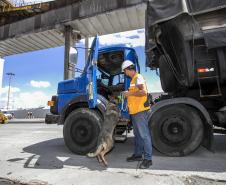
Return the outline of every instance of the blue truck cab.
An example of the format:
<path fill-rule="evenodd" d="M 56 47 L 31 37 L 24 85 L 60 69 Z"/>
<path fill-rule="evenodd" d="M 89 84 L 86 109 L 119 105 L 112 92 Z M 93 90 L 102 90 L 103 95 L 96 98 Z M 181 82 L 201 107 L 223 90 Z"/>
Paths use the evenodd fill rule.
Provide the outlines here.
<path fill-rule="evenodd" d="M 138 73 L 140 69 L 136 52 L 133 48 L 121 46 L 107 47 L 99 49 L 99 41 L 98 37 L 95 37 L 91 47 L 91 51 L 82 74 L 76 78 L 59 82 L 58 87 L 57 96 L 53 96 L 50 110 L 53 115 L 59 115 L 59 124 L 64 124 L 63 133 L 66 146 L 74 153 L 83 155 L 95 149 L 99 133 L 103 122 L 103 118 L 107 103 L 110 101 L 116 103 L 121 111 L 121 120 L 127 120 L 127 124 L 119 124 L 116 128 L 118 130 L 117 134 L 121 134 L 127 129 L 127 125 L 129 122 L 129 116 L 126 103 L 120 95 L 122 91 L 127 90 L 131 79 L 123 74 L 121 70 L 121 65 L 124 60 L 131 60 L 135 65 Z"/>

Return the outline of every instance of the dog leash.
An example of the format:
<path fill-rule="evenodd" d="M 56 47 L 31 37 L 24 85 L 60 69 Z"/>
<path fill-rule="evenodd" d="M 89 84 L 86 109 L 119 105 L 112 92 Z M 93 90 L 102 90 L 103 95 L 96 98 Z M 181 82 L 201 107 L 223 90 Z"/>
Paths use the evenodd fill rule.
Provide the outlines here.
<path fill-rule="evenodd" d="M 125 99 L 125 95 L 124 97 L 123 93 L 120 93 L 121 99 L 121 110 L 126 112 L 127 111 L 127 107 Z M 126 105 L 126 106 L 125 107 L 125 105 Z"/>
<path fill-rule="evenodd" d="M 141 178 L 142 177 L 142 173 L 141 175 L 142 172 L 139 170 L 140 162 L 142 161 L 138 161 L 136 168 L 136 172 L 135 177 L 137 178 Z"/>
<path fill-rule="evenodd" d="M 136 167 L 136 171 L 138 171 L 140 165 L 140 161 L 139 160 Z"/>

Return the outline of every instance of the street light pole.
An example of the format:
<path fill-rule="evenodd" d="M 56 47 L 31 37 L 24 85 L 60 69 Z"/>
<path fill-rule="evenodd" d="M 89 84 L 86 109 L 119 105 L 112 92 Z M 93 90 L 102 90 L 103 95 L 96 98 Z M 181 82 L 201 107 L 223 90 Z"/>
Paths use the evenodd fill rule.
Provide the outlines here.
<path fill-rule="evenodd" d="M 15 77 L 15 74 L 13 73 L 7 73 L 5 74 L 9 76 L 9 81 L 8 94 L 7 107 L 7 111 L 9 109 L 9 105 L 10 93 L 11 80 L 14 75 Z"/>

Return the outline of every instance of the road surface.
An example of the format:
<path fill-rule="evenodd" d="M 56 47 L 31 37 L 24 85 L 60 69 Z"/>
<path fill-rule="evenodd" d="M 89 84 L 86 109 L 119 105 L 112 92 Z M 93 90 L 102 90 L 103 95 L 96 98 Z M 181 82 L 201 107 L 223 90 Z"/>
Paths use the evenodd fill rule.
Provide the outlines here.
<path fill-rule="evenodd" d="M 16 184 L 25 183 L 32 185 L 36 185 L 40 184 L 44 185 L 48 184 L 65 185 L 98 185 L 102 184 L 107 185 L 136 185 L 140 184 L 144 185 L 173 184 L 175 185 L 180 184 L 190 185 L 191 184 L 226 184 L 226 139 L 225 135 L 215 135 L 215 154 L 202 147 L 192 154 L 188 156 L 175 158 L 171 157 L 167 157 L 155 150 L 153 152 L 153 166 L 147 170 L 136 170 L 137 162 L 128 163 L 124 160 L 132 153 L 133 147 L 133 136 L 131 135 L 125 143 L 117 143 L 113 151 L 106 156 L 109 166 L 107 169 L 99 165 L 95 158 L 90 158 L 73 154 L 65 147 L 62 135 L 62 126 L 52 125 L 47 125 L 43 123 L 14 122 L 8 124 L 0 125 L 0 185 L 7 185 L 16 182 Z"/>

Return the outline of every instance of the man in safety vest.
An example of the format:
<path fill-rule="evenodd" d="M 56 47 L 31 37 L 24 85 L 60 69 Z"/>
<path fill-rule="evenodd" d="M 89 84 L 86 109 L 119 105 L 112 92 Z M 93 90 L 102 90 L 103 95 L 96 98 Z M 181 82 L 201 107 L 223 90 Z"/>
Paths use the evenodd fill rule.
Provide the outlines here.
<path fill-rule="evenodd" d="M 139 167 L 140 169 L 144 169 L 149 168 L 152 164 L 152 146 L 151 137 L 148 124 L 147 116 L 148 116 L 147 112 L 150 108 L 146 83 L 142 75 L 138 74 L 136 70 L 135 66 L 133 62 L 129 60 L 127 60 L 122 63 L 122 71 L 123 71 L 125 75 L 129 76 L 131 79 L 130 86 L 128 91 L 123 92 L 124 97 L 128 98 L 127 99 L 129 112 L 131 116 L 132 120 L 134 135 L 134 142 L 135 146 L 133 155 L 127 158 L 127 162 L 139 161 L 143 161 L 142 162 Z M 143 155 L 144 157 L 141 156 Z"/>

